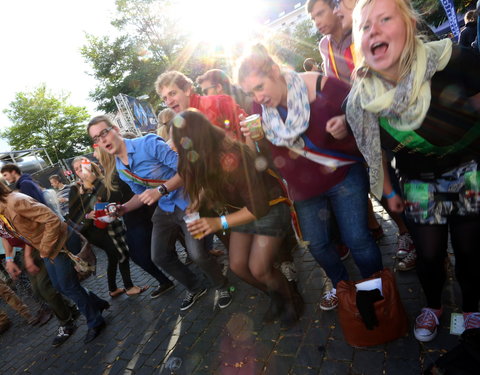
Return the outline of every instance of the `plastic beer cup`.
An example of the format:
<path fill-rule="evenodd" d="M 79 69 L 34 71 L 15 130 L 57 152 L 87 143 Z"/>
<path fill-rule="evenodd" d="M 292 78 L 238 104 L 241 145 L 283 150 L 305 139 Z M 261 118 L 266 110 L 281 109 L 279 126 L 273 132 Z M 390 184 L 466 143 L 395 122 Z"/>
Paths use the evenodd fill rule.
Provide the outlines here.
<path fill-rule="evenodd" d="M 200 215 L 199 212 L 193 212 L 189 214 L 188 214 L 183 217 L 184 220 L 187 225 L 190 223 L 191 223 L 200 219 Z M 200 233 L 193 236 L 195 239 L 199 239 L 203 238 L 203 233 Z"/>

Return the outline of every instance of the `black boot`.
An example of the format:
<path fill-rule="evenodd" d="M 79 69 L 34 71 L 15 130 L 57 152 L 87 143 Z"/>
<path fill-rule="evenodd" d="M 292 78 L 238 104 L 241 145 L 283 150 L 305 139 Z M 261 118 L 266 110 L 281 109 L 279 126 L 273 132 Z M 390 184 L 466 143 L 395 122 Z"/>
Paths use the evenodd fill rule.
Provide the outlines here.
<path fill-rule="evenodd" d="M 283 310 L 283 306 L 284 304 L 282 296 L 277 292 L 268 292 L 268 296 L 270 297 L 270 303 L 268 308 L 263 318 L 263 322 L 268 324 L 273 322 L 280 317 L 281 314 Z"/>
<path fill-rule="evenodd" d="M 281 330 L 287 330 L 293 327 L 299 319 L 303 313 L 304 307 L 304 303 L 303 299 L 299 293 L 290 286 L 289 291 L 289 295 L 284 298 L 284 306 L 283 311 L 280 317 Z"/>

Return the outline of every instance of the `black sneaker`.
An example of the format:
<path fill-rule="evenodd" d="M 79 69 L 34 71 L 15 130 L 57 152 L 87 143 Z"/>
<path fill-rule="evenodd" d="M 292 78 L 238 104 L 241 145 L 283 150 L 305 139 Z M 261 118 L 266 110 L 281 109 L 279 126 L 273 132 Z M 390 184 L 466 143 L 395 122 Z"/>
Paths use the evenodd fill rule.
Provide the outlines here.
<path fill-rule="evenodd" d="M 53 339 L 52 345 L 53 347 L 57 347 L 64 343 L 65 341 L 69 339 L 72 334 L 73 334 L 77 327 L 74 323 L 71 323 L 64 326 L 59 327 L 57 336 Z"/>
<path fill-rule="evenodd" d="M 167 283 L 165 283 L 160 285 L 151 293 L 150 297 L 153 299 L 157 298 L 166 292 L 174 288 L 174 284 L 171 282 Z"/>
<path fill-rule="evenodd" d="M 190 293 L 192 292 L 187 291 L 184 299 L 180 307 L 181 312 L 182 311 L 186 310 L 192 306 L 196 301 L 197 300 L 207 292 L 207 288 L 205 288 L 195 293 Z"/>
<path fill-rule="evenodd" d="M 226 288 L 221 288 L 216 290 L 217 303 L 220 308 L 223 309 L 227 307 L 231 304 L 232 300 L 232 297 L 229 291 L 228 287 Z"/>

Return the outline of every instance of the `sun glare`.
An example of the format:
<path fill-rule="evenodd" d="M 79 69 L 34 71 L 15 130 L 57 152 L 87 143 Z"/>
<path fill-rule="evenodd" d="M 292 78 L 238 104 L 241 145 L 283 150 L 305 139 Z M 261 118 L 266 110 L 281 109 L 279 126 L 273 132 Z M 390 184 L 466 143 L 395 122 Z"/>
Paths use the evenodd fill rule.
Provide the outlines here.
<path fill-rule="evenodd" d="M 215 0 L 180 0 L 180 7 L 182 23 L 191 36 L 192 41 L 207 43 L 213 46 L 224 46 L 230 44 L 248 40 L 258 25 L 256 17 L 263 3 L 263 0 L 249 0 L 237 1 Z"/>

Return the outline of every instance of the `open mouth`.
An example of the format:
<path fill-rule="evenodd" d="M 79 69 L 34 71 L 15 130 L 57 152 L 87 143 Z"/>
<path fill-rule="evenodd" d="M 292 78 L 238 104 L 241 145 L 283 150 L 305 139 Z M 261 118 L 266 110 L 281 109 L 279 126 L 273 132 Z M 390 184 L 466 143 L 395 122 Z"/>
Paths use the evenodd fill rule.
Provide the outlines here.
<path fill-rule="evenodd" d="M 112 150 L 113 147 L 112 144 L 107 144 L 104 146 L 103 147 L 108 151 Z"/>
<path fill-rule="evenodd" d="M 381 54 L 383 54 L 387 51 L 388 47 L 388 44 L 384 42 L 377 42 L 379 43 L 374 43 L 371 47 L 371 52 L 373 56 Z"/>
<path fill-rule="evenodd" d="M 180 106 L 177 104 L 170 107 L 170 108 L 177 113 L 181 112 L 180 111 Z"/>
<path fill-rule="evenodd" d="M 269 99 L 265 99 L 262 104 L 266 106 L 269 106 L 271 102 L 271 98 L 267 98 Z"/>

